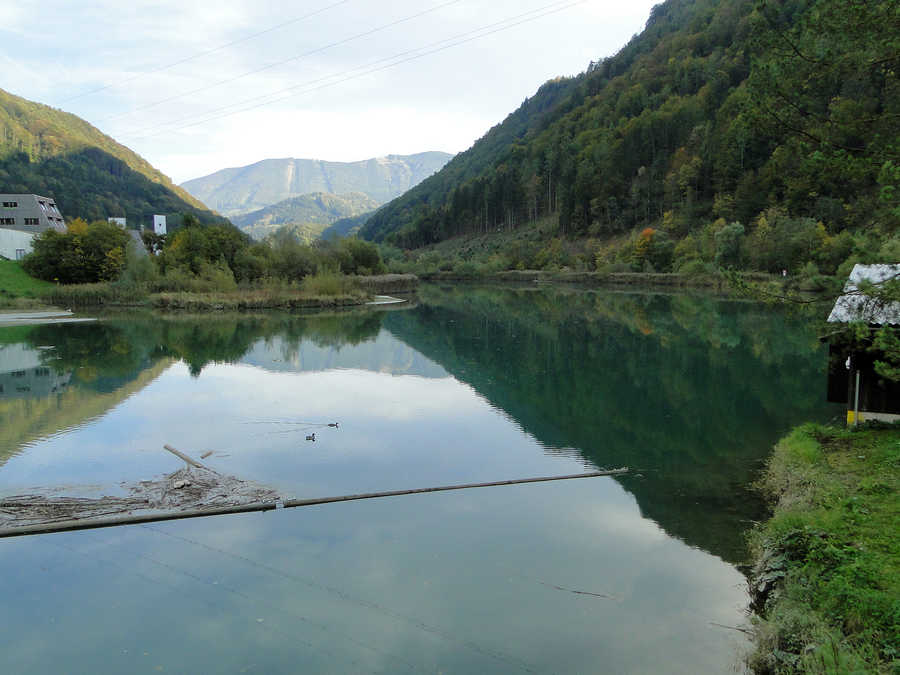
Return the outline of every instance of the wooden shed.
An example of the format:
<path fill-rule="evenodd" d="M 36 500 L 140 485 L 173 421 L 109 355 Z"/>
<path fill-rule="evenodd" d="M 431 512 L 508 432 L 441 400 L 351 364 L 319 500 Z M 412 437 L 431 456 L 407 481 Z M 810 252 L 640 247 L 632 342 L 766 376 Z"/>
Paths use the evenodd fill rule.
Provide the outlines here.
<path fill-rule="evenodd" d="M 859 287 L 866 281 L 879 285 L 900 280 L 900 264 L 857 265 L 853 269 L 840 297 L 836 301 L 827 321 L 832 324 L 848 324 L 854 322 L 865 324 L 864 335 L 861 340 L 849 331 L 837 331 L 829 337 L 829 358 L 828 401 L 847 405 L 847 421 L 849 425 L 872 420 L 891 422 L 900 420 L 900 383 L 880 375 L 876 369 L 876 362 L 885 360 L 885 355 L 872 347 L 875 331 L 885 327 L 895 330 L 900 329 L 900 302 L 888 302 L 862 292 Z"/>

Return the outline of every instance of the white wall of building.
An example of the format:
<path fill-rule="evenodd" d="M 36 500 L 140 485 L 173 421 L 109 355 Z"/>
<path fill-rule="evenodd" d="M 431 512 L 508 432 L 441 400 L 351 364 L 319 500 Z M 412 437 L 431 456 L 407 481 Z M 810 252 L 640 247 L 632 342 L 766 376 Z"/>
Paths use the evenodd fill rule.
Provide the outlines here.
<path fill-rule="evenodd" d="M 165 215 L 153 215 L 153 226 L 154 232 L 158 235 L 163 235 L 167 234 L 166 217 Z"/>
<path fill-rule="evenodd" d="M 0 256 L 12 260 L 17 260 L 17 251 L 24 251 L 25 255 L 33 250 L 32 241 L 34 234 L 30 232 L 23 232 L 15 230 L 0 228 Z"/>
<path fill-rule="evenodd" d="M 41 366 L 40 351 L 29 348 L 22 344 L 17 343 L 13 344 L 0 346 L 0 374 L 9 372 L 20 371 Z"/>

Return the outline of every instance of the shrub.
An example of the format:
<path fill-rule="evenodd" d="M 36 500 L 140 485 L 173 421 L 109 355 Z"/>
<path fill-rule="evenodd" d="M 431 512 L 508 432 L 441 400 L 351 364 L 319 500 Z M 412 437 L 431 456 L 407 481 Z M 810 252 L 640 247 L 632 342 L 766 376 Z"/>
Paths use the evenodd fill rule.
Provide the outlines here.
<path fill-rule="evenodd" d="M 101 221 L 88 225 L 77 218 L 65 234 L 51 229 L 36 235 L 33 240 L 33 252 L 23 260 L 23 268 L 32 276 L 49 281 L 55 281 L 65 284 L 117 280 L 125 266 L 126 258 L 125 253 L 129 240 L 128 234 L 116 225 Z"/>

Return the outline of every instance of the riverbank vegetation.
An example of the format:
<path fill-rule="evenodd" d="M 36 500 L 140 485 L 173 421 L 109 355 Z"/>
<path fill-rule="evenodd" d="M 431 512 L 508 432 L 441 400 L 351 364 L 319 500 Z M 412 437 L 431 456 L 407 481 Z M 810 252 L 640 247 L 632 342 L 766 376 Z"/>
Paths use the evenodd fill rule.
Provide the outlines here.
<path fill-rule="evenodd" d="M 750 284 L 760 291 L 782 296 L 788 293 L 837 293 L 856 260 L 877 258 L 877 253 L 854 256 L 836 268 L 832 265 L 825 268 L 830 274 L 824 274 L 817 265 L 804 265 L 795 273 L 787 274 L 753 271 L 736 272 L 717 259 L 714 236 L 707 237 L 703 254 L 682 264 L 660 264 L 657 251 L 639 245 L 638 237 L 624 236 L 605 240 L 589 238 L 575 239 L 550 236 L 556 227 L 554 219 L 544 219 L 513 232 L 459 236 L 412 251 L 403 251 L 387 244 L 378 246 L 387 267 L 392 272 L 413 274 L 428 280 L 550 281 L 622 285 L 735 289 L 744 294 Z M 658 263 L 636 254 L 641 251 Z"/>
<path fill-rule="evenodd" d="M 143 233 L 143 250 L 123 229 L 102 221 L 90 223 L 75 218 L 64 233 L 48 230 L 35 237 L 33 252 L 26 257 L 22 267 L 34 277 L 56 284 L 46 285 L 40 296 L 51 304 L 66 306 L 149 304 L 160 308 L 223 309 L 291 308 L 358 304 L 374 293 L 409 291 L 414 288 L 416 279 L 409 275 L 382 275 L 386 270 L 376 245 L 355 239 L 338 239 L 307 246 L 288 234 L 257 244 L 231 225 L 203 226 L 188 214 L 184 218 L 185 226 L 166 236 Z"/>
<path fill-rule="evenodd" d="M 752 585 L 759 617 L 754 624 L 756 650 L 748 660 L 756 673 L 896 673 L 900 661 L 900 506 L 900 426 L 851 429 L 805 425 L 793 431 L 778 444 L 759 485 L 774 506 L 774 516 L 752 535 L 757 559 Z"/>

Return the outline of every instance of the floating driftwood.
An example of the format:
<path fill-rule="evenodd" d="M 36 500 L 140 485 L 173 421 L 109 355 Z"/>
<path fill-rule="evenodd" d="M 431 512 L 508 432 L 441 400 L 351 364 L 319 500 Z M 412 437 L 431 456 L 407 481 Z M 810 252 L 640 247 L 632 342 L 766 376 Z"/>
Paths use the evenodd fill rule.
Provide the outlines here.
<path fill-rule="evenodd" d="M 333 503 L 438 492 L 620 475 L 630 471 L 625 468 L 570 475 L 528 478 L 303 499 L 283 499 L 273 490 L 234 477 L 224 476 L 210 469 L 189 466 L 158 481 L 144 481 L 128 487 L 131 494 L 128 498 L 106 497 L 94 500 L 43 497 L 31 495 L 0 500 L 0 538 L 16 536 L 108 527 L 230 514 L 256 512 Z M 60 507 L 53 506 L 58 499 Z M 133 513 L 139 510 L 147 513 Z"/>
<path fill-rule="evenodd" d="M 76 497 L 58 497 L 36 494 L 7 497 L 0 500 L 0 530 L 50 526 L 54 524 L 72 522 L 91 523 L 103 518 L 128 516 L 137 511 L 148 511 L 147 515 L 163 512 L 177 512 L 275 501 L 280 497 L 276 491 L 249 481 L 218 473 L 208 468 L 188 466 L 158 479 L 121 484 L 128 496 Z"/>
<path fill-rule="evenodd" d="M 188 464 L 194 467 L 204 469 L 208 468 L 185 454 L 174 448 L 170 444 L 166 444 L 162 447 L 168 451 L 185 461 Z"/>

